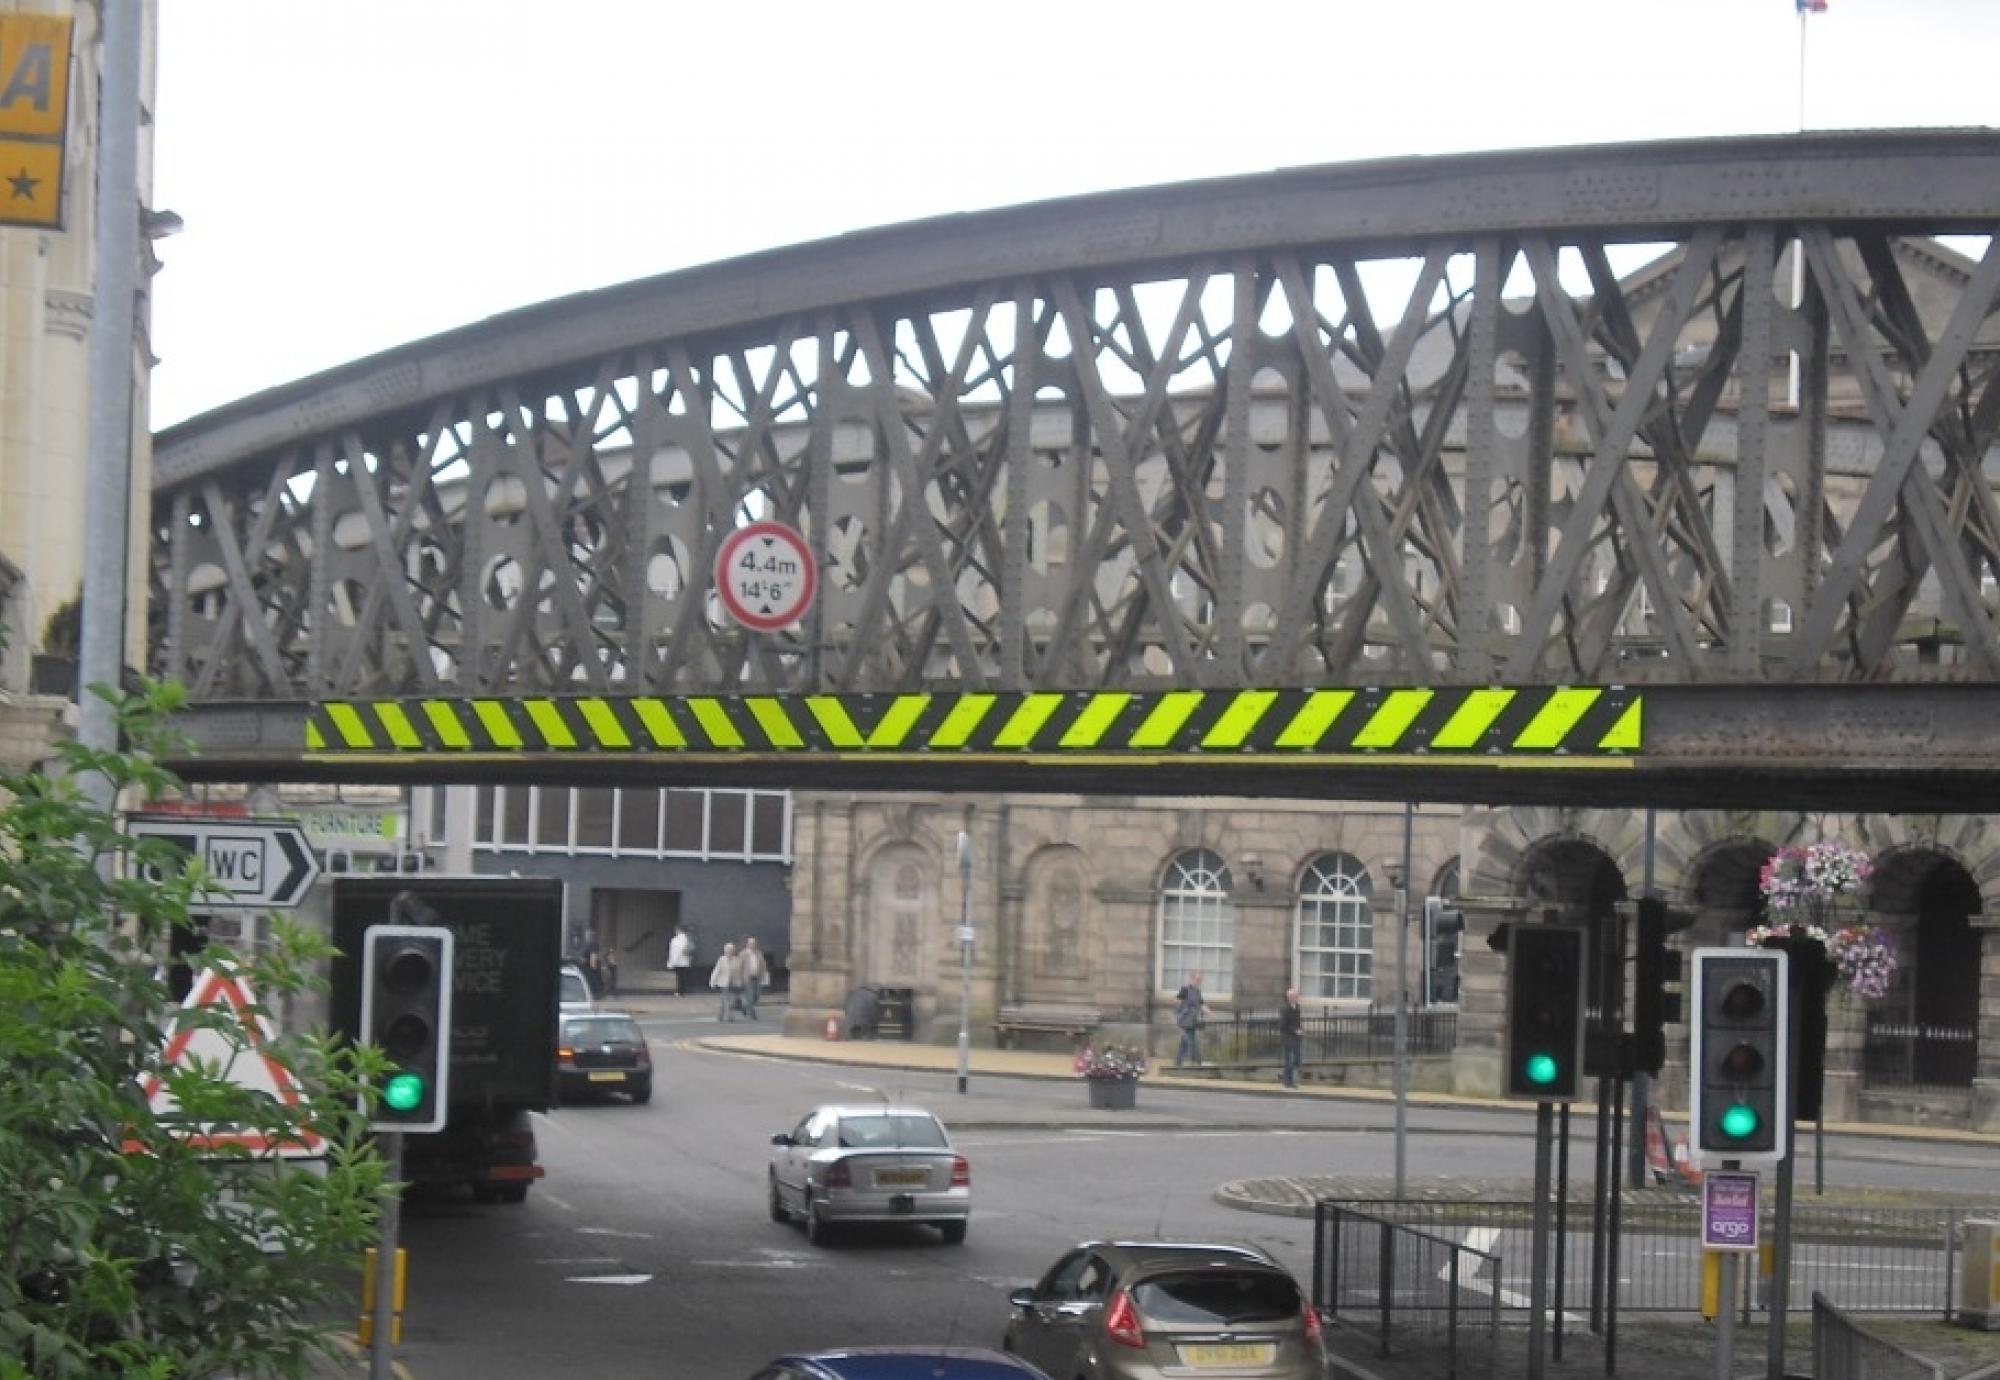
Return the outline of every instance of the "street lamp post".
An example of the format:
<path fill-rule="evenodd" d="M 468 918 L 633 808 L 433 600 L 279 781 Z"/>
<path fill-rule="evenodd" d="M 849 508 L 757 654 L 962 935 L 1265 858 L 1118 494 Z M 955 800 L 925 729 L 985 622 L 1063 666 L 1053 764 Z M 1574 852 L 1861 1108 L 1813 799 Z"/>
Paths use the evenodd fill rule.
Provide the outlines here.
<path fill-rule="evenodd" d="M 1387 862 L 1386 870 L 1395 892 L 1395 919 L 1397 934 L 1393 1037 L 1394 1128 L 1394 1195 L 1399 1201 L 1405 1196 L 1407 1127 L 1408 963 L 1408 886 L 1412 864 L 1414 805 L 1406 802 L 1402 859 Z"/>
<path fill-rule="evenodd" d="M 974 933 L 971 918 L 971 897 L 973 862 L 973 846 L 969 833 L 962 830 L 957 834 L 957 852 L 961 881 L 961 917 L 957 935 L 961 950 L 961 986 L 960 1023 L 957 1045 L 957 1090 L 962 1095 L 968 1092 L 970 1039 L 969 1020 L 972 950 Z"/>

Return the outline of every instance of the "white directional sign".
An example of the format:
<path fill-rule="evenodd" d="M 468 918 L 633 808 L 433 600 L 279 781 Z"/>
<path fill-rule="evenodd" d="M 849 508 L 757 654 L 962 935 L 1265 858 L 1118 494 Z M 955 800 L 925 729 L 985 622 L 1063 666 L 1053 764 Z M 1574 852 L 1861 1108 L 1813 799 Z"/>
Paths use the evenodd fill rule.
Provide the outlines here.
<path fill-rule="evenodd" d="M 816 566 L 803 535 L 783 523 L 766 520 L 749 524 L 730 533 L 718 550 L 713 574 L 721 604 L 733 619 L 754 631 L 777 632 L 798 622 L 811 604 L 816 586 Z"/>
<path fill-rule="evenodd" d="M 318 856 L 297 824 L 285 820 L 200 818 L 183 816 L 131 816 L 125 830 L 131 836 L 163 839 L 202 859 L 214 890 L 196 903 L 202 909 L 289 909 L 297 906 L 321 871 Z"/>

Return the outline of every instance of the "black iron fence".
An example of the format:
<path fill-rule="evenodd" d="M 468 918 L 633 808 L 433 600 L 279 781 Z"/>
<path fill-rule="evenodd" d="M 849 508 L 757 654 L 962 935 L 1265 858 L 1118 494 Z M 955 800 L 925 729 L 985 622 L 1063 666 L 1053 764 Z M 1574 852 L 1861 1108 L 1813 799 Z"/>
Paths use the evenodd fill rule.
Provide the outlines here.
<path fill-rule="evenodd" d="M 1302 1023 L 1302 1059 L 1307 1063 L 1362 1059 L 1390 1059 L 1395 1055 L 1395 1012 L 1373 1010 L 1364 1012 L 1323 1012 L 1304 1016 Z M 1208 1057 L 1218 1063 L 1279 1063 L 1281 1056 L 1278 1012 L 1237 1011 L 1227 1020 L 1213 1021 L 1204 1029 Z M 1457 1012 L 1413 1009 L 1407 1013 L 1407 1051 L 1411 1056 L 1450 1055 L 1456 1043 Z"/>
<path fill-rule="evenodd" d="M 1812 1298 L 1812 1328 L 1813 1376 L 1818 1380 L 1944 1380 L 1943 1366 L 1867 1332 L 1816 1292 Z"/>
<path fill-rule="evenodd" d="M 1868 1087 L 1917 1091 L 1962 1091 L 1970 1088 L 1976 1068 L 1978 1048 L 1977 1028 L 1920 1023 L 1885 1013 L 1870 1012 L 1867 1016 L 1863 1050 L 1864 1081 Z"/>
<path fill-rule="evenodd" d="M 1329 1322 L 1375 1338 L 1378 1356 L 1417 1350 L 1438 1358 L 1450 1380 L 1462 1375 L 1497 1376 L 1499 1355 L 1500 1259 L 1496 1256 L 1365 1211 L 1324 1202 L 1317 1204 L 1312 1302 Z"/>
<path fill-rule="evenodd" d="M 1794 1203 L 1788 1309 L 1803 1313 L 1815 1292 L 1839 1301 L 1841 1309 L 1858 1313 L 1950 1315 L 1955 1252 L 1965 1217 L 1988 1211 L 1960 1206 L 1882 1208 Z M 1636 1313 L 1695 1313 L 1701 1308 L 1700 1206 L 1697 1200 L 1634 1195 L 1622 1204 L 1619 1309 Z M 1502 1263 L 1491 1280 L 1500 1309 L 1526 1310 L 1533 1206 L 1528 1202 L 1353 1200 L 1321 1202 L 1320 1211 L 1358 1212 L 1493 1256 Z M 1571 1201 L 1565 1231 L 1552 1240 L 1552 1251 L 1562 1251 L 1560 1308 L 1582 1315 L 1590 1313 L 1591 1265 L 1590 1205 Z M 1759 1312 L 1769 1305 L 1769 1254 L 1751 1256 L 1745 1308 Z M 1315 1244 L 1315 1263 L 1334 1246 L 1323 1231 Z M 1768 1243 L 1772 1227 L 1767 1213 L 1760 1236 Z"/>

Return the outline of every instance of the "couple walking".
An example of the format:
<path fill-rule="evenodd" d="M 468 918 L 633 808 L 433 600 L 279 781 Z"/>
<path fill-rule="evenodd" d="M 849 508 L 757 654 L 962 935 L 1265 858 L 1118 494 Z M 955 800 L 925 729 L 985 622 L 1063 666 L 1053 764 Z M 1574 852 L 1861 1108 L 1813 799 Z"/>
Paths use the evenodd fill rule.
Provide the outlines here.
<path fill-rule="evenodd" d="M 1202 975 L 1199 971 L 1190 974 L 1188 980 L 1176 993 L 1174 1019 L 1181 1033 L 1174 1061 L 1175 1068 L 1190 1062 L 1198 1067 L 1202 1064 L 1200 1033 L 1210 1014 L 1201 989 Z M 1279 1026 L 1282 1063 L 1279 1081 L 1286 1087 L 1296 1089 L 1302 1056 L 1303 1017 L 1298 989 L 1294 987 L 1286 990 L 1280 1011 Z"/>
<path fill-rule="evenodd" d="M 718 1020 L 726 1022 L 733 1021 L 735 1012 L 741 1010 L 749 1020 L 756 1020 L 758 1000 L 770 971 L 756 937 L 748 937 L 741 952 L 733 943 L 726 943 L 711 973 L 709 986 L 719 993 Z"/>

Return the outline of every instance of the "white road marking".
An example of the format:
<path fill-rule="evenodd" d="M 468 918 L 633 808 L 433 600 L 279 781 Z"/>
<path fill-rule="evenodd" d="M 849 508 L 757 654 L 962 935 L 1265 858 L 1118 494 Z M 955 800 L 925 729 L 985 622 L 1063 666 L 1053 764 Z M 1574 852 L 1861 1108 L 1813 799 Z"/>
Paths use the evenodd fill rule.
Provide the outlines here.
<path fill-rule="evenodd" d="M 622 1274 L 624 1275 L 578 1276 L 567 1277 L 565 1282 L 584 1284 L 595 1284 L 629 1286 L 638 1285 L 650 1282 L 655 1277 L 651 1274 Z"/>
<path fill-rule="evenodd" d="M 619 1263 L 616 1257 L 557 1257 L 538 1259 L 535 1264 L 547 1266 L 565 1266 L 570 1267 L 607 1265 Z"/>
<path fill-rule="evenodd" d="M 653 1240 L 651 1233 L 625 1231 L 611 1228 L 586 1226 L 574 1229 L 580 1234 L 636 1240 Z"/>
<path fill-rule="evenodd" d="M 1476 1262 L 1472 1275 L 1461 1274 L 1457 1287 L 1466 1292 L 1497 1297 L 1504 1307 L 1525 1308 L 1530 1304 L 1527 1295 L 1503 1288 L 1502 1280 L 1483 1281 L 1476 1272 L 1485 1267 L 1485 1262 Z M 1467 1229 L 1463 1245 L 1490 1255 L 1501 1236 L 1500 1228 L 1475 1227 Z M 1452 1266 L 1448 1263 L 1438 1271 L 1438 1279 L 1449 1284 Z M 1561 1314 L 1565 1320 L 1581 1326 L 1584 1320 L 1565 1311 Z"/>
<path fill-rule="evenodd" d="M 538 1195 L 538 1201 L 551 1205 L 562 1211 L 571 1212 L 576 1211 L 575 1207 L 567 1201 L 543 1189 Z"/>
<path fill-rule="evenodd" d="M 768 1270 L 788 1270 L 812 1268 L 819 1262 L 799 1257 L 758 1260 L 698 1260 L 691 1263 L 700 1268 Z"/>

